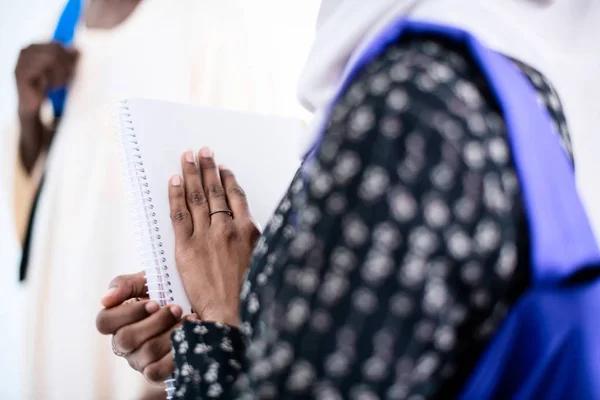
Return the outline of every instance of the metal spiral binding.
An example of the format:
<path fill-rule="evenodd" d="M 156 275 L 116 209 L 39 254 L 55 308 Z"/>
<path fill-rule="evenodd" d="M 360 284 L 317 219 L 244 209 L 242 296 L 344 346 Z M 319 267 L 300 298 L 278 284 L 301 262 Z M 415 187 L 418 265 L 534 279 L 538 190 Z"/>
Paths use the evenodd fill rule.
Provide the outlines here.
<path fill-rule="evenodd" d="M 127 100 L 117 104 L 113 109 L 113 119 L 116 129 L 121 156 L 126 189 L 129 193 L 130 206 L 135 226 L 135 234 L 138 241 L 142 262 L 145 272 L 147 292 L 150 298 L 159 303 L 161 307 L 174 302 L 169 274 L 159 228 L 155 213 L 150 190 L 142 157 Z M 165 381 L 168 400 L 172 399 L 175 389 L 173 376 Z"/>

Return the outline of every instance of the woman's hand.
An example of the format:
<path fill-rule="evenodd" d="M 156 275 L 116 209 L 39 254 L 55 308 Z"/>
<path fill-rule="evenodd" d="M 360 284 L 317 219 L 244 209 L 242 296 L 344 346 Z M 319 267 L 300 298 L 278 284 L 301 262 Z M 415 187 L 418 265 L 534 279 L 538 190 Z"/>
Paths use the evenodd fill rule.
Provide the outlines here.
<path fill-rule="evenodd" d="M 124 357 L 132 368 L 140 372 L 152 383 L 162 383 L 174 370 L 174 364 L 170 336 L 173 330 L 179 325 L 182 314 L 181 308 L 177 306 L 168 306 L 161 309 L 158 304 L 147 299 L 144 272 L 138 274 L 121 276 L 114 279 L 109 286 L 109 291 L 102 301 L 105 308 L 99 312 L 96 322 L 98 331 L 107 335 L 113 335 L 112 343 L 114 352 Z M 192 319 L 198 319 L 193 315 L 185 318 Z"/>
<path fill-rule="evenodd" d="M 217 167 L 211 149 L 205 148 L 198 153 L 198 164 L 193 152 L 186 152 L 182 158 L 183 182 L 179 175 L 172 176 L 169 183 L 170 212 L 176 239 L 176 260 L 185 290 L 194 310 L 201 320 L 225 323 L 234 326 L 239 326 L 239 299 L 242 279 L 250 263 L 252 253 L 260 232 L 251 216 L 244 192 L 237 182 L 232 172 L 223 166 Z"/>

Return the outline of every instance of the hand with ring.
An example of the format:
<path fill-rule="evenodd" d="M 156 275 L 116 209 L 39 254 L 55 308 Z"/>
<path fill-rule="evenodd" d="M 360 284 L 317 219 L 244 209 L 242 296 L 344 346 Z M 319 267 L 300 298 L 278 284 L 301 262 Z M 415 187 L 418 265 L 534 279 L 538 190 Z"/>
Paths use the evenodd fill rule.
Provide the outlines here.
<path fill-rule="evenodd" d="M 114 279 L 109 286 L 109 290 L 106 296 L 102 299 L 102 303 L 105 308 L 99 312 L 96 322 L 97 328 L 102 334 L 113 335 L 112 340 L 113 352 L 118 356 L 124 357 L 132 368 L 143 374 L 150 382 L 160 384 L 174 371 L 174 364 L 170 338 L 171 332 L 181 323 L 182 309 L 177 306 L 168 306 L 161 309 L 157 303 L 151 301 L 146 297 L 145 274 L 141 272 L 136 274 L 120 276 Z M 186 319 L 197 319 L 196 315 L 190 315 Z"/>
<path fill-rule="evenodd" d="M 244 193 L 232 172 L 224 166 L 217 167 L 211 149 L 203 148 L 198 154 L 198 162 L 192 151 L 184 154 L 182 158 L 183 180 L 180 175 L 172 176 L 169 183 L 170 212 L 176 240 L 176 261 L 186 293 L 200 320 L 225 323 L 234 326 L 239 326 L 239 299 L 242 280 L 249 266 L 252 253 L 260 232 L 249 211 L 249 206 Z"/>

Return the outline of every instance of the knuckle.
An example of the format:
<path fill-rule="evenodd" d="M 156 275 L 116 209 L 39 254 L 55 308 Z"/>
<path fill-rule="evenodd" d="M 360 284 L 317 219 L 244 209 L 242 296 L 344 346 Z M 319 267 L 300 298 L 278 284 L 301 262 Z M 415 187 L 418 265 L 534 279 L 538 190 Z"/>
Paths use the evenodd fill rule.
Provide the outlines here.
<path fill-rule="evenodd" d="M 165 355 L 160 353 L 162 348 L 161 344 L 158 339 L 154 339 L 149 341 L 143 349 L 143 357 L 145 361 L 144 367 L 149 364 L 161 358 Z"/>
<path fill-rule="evenodd" d="M 194 191 L 189 194 L 188 199 L 189 203 L 195 206 L 205 205 L 206 201 L 206 197 L 203 192 L 198 191 Z"/>
<path fill-rule="evenodd" d="M 141 372 L 141 370 L 136 359 L 130 356 L 129 357 L 125 357 L 130 367 L 136 371 Z"/>
<path fill-rule="evenodd" d="M 64 49 L 62 45 L 60 43 L 53 41 L 48 44 L 48 48 L 56 54 L 57 54 Z"/>
<path fill-rule="evenodd" d="M 221 185 L 214 183 L 216 184 L 210 184 L 208 188 L 209 190 L 209 195 L 216 198 L 223 197 L 225 194 L 223 187 Z"/>
<path fill-rule="evenodd" d="M 214 158 L 210 157 L 206 158 L 207 157 L 203 157 L 201 158 L 200 159 L 200 168 L 203 169 L 214 169 L 216 168 L 216 164 Z"/>
<path fill-rule="evenodd" d="M 217 241 L 221 240 L 221 238 L 228 242 L 232 242 L 238 239 L 239 235 L 238 236 L 238 231 L 236 230 L 232 220 L 228 219 L 223 222 L 221 226 L 221 228 L 220 237 L 217 237 L 213 239 Z"/>
<path fill-rule="evenodd" d="M 124 275 L 120 275 L 116 277 L 109 283 L 109 288 L 122 286 L 127 280 L 125 276 Z"/>
<path fill-rule="evenodd" d="M 125 327 L 120 329 L 117 333 L 114 338 L 115 344 L 119 350 L 124 351 L 122 352 L 127 352 L 131 351 L 135 349 L 135 337 L 133 333 L 129 328 Z"/>
<path fill-rule="evenodd" d="M 186 210 L 180 209 L 182 210 L 177 210 L 172 213 L 171 214 L 171 218 L 174 224 L 175 223 L 181 223 L 185 222 L 189 220 L 189 212 Z"/>
<path fill-rule="evenodd" d="M 189 175 L 199 175 L 199 171 L 200 172 L 196 163 L 191 163 L 186 161 L 184 164 L 184 172 Z"/>
<path fill-rule="evenodd" d="M 165 329 L 166 328 L 170 328 L 174 326 L 177 322 L 176 318 L 175 317 L 168 307 L 163 307 L 165 308 L 161 309 L 161 313 L 160 318 L 157 324 L 157 328 L 160 328 L 161 331 Z"/>
<path fill-rule="evenodd" d="M 179 189 L 172 189 L 169 194 L 169 198 L 172 202 L 174 201 L 178 201 L 184 198 L 184 194 L 183 190 Z"/>
<path fill-rule="evenodd" d="M 245 235 L 251 237 L 249 238 L 254 239 L 258 237 L 261 233 L 254 221 L 250 220 L 249 220 L 242 225 L 242 229 Z"/>
<path fill-rule="evenodd" d="M 229 194 L 233 196 L 241 197 L 242 198 L 246 198 L 246 194 L 244 190 L 238 185 L 233 185 L 229 190 Z"/>
<path fill-rule="evenodd" d="M 139 359 L 136 364 L 138 365 L 140 371 L 144 370 L 147 366 L 163 357 L 166 354 L 161 354 L 160 350 L 161 348 L 157 342 L 157 339 L 152 339 L 144 344 L 137 352 L 139 353 Z"/>
<path fill-rule="evenodd" d="M 110 334 L 109 327 L 108 318 L 104 309 L 97 314 L 96 321 L 96 327 L 99 332 L 103 334 Z"/>
<path fill-rule="evenodd" d="M 152 382 L 159 382 L 163 380 L 166 376 L 163 376 L 166 374 L 164 374 L 160 365 L 156 363 L 147 366 L 143 371 L 145 378 Z"/>
<path fill-rule="evenodd" d="M 228 169 L 224 169 L 220 168 L 219 171 L 220 174 L 223 179 L 228 180 L 233 180 L 235 179 L 235 175 L 232 171 Z"/>

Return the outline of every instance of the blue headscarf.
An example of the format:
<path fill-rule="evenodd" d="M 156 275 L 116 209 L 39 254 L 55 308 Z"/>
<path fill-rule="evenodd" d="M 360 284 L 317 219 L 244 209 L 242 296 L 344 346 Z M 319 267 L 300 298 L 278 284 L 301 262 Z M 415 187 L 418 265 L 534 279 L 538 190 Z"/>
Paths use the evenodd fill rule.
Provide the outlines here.
<path fill-rule="evenodd" d="M 76 27 L 81 15 L 82 9 L 82 0 L 68 0 L 60 17 L 52 39 L 64 46 L 68 46 L 72 43 L 74 36 Z M 52 103 L 55 117 L 60 117 L 63 113 L 65 103 L 67 94 L 67 88 L 65 87 L 53 90 L 49 94 L 49 98 Z"/>

